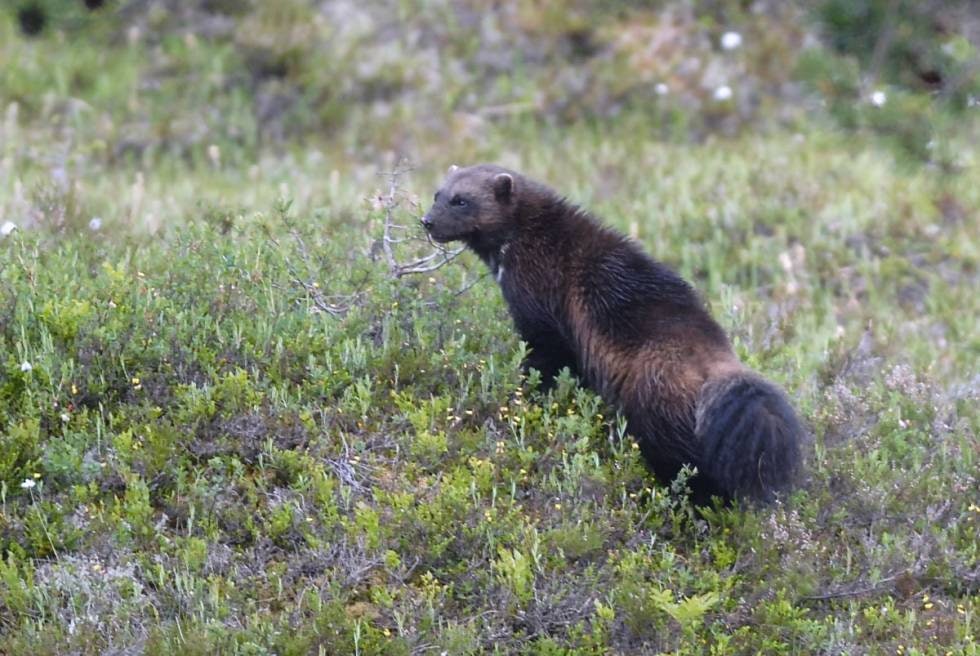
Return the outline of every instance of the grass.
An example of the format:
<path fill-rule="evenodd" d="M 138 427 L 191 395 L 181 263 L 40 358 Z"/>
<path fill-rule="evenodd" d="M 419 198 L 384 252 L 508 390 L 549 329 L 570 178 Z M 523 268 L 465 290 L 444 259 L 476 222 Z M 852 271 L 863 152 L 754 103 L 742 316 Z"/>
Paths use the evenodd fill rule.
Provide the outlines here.
<path fill-rule="evenodd" d="M 44 111 L 28 80 L 0 132 L 0 217 L 20 224 L 0 247 L 0 653 L 478 654 L 809 653 L 977 654 L 979 412 L 979 163 L 968 144 L 969 124 L 942 143 L 946 166 L 911 165 L 865 133 L 837 134 L 815 121 L 801 127 L 691 145 L 636 138 L 654 128 L 648 115 L 629 111 L 614 121 L 553 124 L 523 115 L 486 123 L 475 138 L 461 128 L 415 134 L 414 170 L 402 174 L 394 194 L 382 173 L 397 166 L 385 131 L 370 148 L 371 125 L 300 144 L 162 137 L 139 155 L 126 153 L 120 126 L 140 112 L 122 109 L 104 124 L 97 93 L 83 92 L 97 112 Z M 813 435 L 803 486 L 771 509 L 710 509 L 702 517 L 648 474 L 615 412 L 570 379 L 544 397 L 519 377 L 521 351 L 495 284 L 469 253 L 430 273 L 393 278 L 379 244 L 387 211 L 408 235 L 446 165 L 495 160 L 552 183 L 694 281 L 731 335 L 741 358 L 788 389 Z M 106 98 L 121 97 L 143 60 L 134 52 L 102 63 L 133 74 L 93 76 Z M 74 92 L 56 85 L 78 62 L 41 48 L 53 104 Z M 411 241 L 394 245 L 400 262 L 430 248 Z M 223 139 L 246 117 L 230 113 Z M 13 39 L 7 52 L 36 47 Z"/>

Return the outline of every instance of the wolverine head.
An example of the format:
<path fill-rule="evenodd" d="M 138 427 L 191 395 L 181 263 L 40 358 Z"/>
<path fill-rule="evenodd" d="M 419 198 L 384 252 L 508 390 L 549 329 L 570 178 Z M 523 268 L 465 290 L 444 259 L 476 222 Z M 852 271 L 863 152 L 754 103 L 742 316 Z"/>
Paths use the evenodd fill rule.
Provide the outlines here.
<path fill-rule="evenodd" d="M 495 165 L 477 165 L 463 168 L 454 166 L 450 168 L 444 181 L 435 194 L 432 207 L 421 219 L 422 224 L 434 241 L 441 242 L 464 240 L 471 244 L 489 244 L 505 239 L 506 232 L 512 228 L 512 216 L 514 212 L 515 182 L 517 174 Z"/>

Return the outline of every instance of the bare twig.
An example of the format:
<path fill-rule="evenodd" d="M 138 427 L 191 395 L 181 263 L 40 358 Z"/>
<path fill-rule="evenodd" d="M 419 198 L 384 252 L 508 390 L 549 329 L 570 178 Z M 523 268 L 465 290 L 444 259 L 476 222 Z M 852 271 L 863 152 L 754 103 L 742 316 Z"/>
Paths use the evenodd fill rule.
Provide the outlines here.
<path fill-rule="evenodd" d="M 342 317 L 347 313 L 361 295 L 357 293 L 346 295 L 325 295 L 316 281 L 300 275 L 292 259 L 287 257 L 285 261 L 290 280 L 295 285 L 302 288 L 309 297 L 317 311 L 324 312 L 335 317 Z M 299 232 L 290 226 L 289 234 L 294 240 L 299 256 L 307 271 L 316 268 L 306 244 Z M 278 249 L 282 250 L 282 245 L 271 233 L 267 233 L 268 241 Z M 281 217 L 286 220 L 284 212 Z"/>
<path fill-rule="evenodd" d="M 382 241 L 382 249 L 389 267 L 389 271 L 394 277 L 398 277 L 397 273 L 399 265 L 395 257 L 391 239 L 391 234 L 393 223 L 393 213 L 398 204 L 396 195 L 398 188 L 398 181 L 404 170 L 399 165 L 387 174 L 389 179 L 388 193 L 384 200 L 384 227 Z"/>
<path fill-rule="evenodd" d="M 344 452 L 342 456 L 338 458 L 325 458 L 326 463 L 331 469 L 340 481 L 353 490 L 359 492 L 363 492 L 366 486 L 360 481 L 367 478 L 367 476 L 358 471 L 351 449 L 345 438 L 341 435 L 341 441 L 343 445 Z M 362 463 L 360 466 L 365 467 Z"/>
<path fill-rule="evenodd" d="M 399 225 L 395 221 L 394 214 L 400 203 L 399 192 L 400 177 L 412 169 L 402 161 L 392 170 L 384 174 L 389 182 L 386 194 L 383 198 L 384 224 L 381 242 L 381 249 L 387 263 L 390 276 L 396 279 L 408 275 L 429 273 L 440 268 L 460 255 L 464 249 L 448 249 L 434 242 L 426 236 L 425 241 L 435 250 L 410 262 L 398 262 L 393 245 L 406 241 L 423 240 L 414 237 L 396 238 L 391 235 L 394 230 L 410 230 L 408 226 Z"/>
<path fill-rule="evenodd" d="M 396 211 L 406 199 L 400 189 L 402 175 L 411 170 L 403 161 L 392 170 L 383 174 L 387 180 L 386 189 L 377 199 L 383 212 L 383 226 L 381 238 L 375 241 L 370 251 L 371 257 L 383 256 L 390 278 L 399 279 L 406 276 L 431 273 L 451 262 L 463 252 L 464 248 L 450 249 L 433 241 L 416 226 L 397 224 Z M 315 260 L 302 235 L 294 226 L 288 216 L 289 203 L 282 202 L 277 210 L 293 241 L 292 252 L 283 256 L 291 285 L 302 289 L 312 304 L 311 309 L 335 317 L 345 316 L 364 296 L 360 291 L 344 295 L 326 295 L 321 288 L 316 275 L 329 265 L 321 258 Z M 413 260 L 400 261 L 398 250 L 413 242 L 417 243 Z M 268 242 L 281 251 L 285 250 L 283 244 L 267 229 Z M 467 291 L 480 280 L 482 276 L 463 285 L 454 295 L 459 296 Z M 280 285 L 273 284 L 274 289 L 282 289 Z"/>
<path fill-rule="evenodd" d="M 485 278 L 489 275 L 489 273 L 485 273 L 481 275 L 476 277 L 471 281 L 463 285 L 459 290 L 454 293 L 454 296 L 457 297 L 467 292 L 479 282 Z"/>
<path fill-rule="evenodd" d="M 896 580 L 897 580 L 906 573 L 904 572 L 881 579 L 875 584 L 869 586 L 855 587 L 853 586 L 817 595 L 810 595 L 802 597 L 803 600 L 812 601 L 824 601 L 841 598 L 856 597 L 882 592 L 893 587 Z"/>

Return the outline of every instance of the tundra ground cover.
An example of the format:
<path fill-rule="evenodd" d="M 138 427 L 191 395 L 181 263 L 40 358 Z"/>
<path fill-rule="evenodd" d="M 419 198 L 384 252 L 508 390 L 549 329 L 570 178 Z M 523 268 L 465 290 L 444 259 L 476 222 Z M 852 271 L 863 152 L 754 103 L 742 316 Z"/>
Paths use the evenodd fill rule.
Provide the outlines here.
<path fill-rule="evenodd" d="M 909 162 L 869 132 L 838 133 L 820 121 L 691 144 L 636 137 L 656 132 L 661 117 L 632 109 L 609 121 L 509 116 L 417 146 L 395 185 L 385 174 L 402 165 L 384 147 L 354 148 L 373 139 L 370 126 L 308 142 L 191 141 L 178 125 L 165 135 L 105 114 L 101 98 L 122 99 L 144 62 L 130 50 L 109 61 L 83 46 L 62 52 L 22 40 L 2 21 L 5 55 L 49 57 L 35 101 L 7 101 L 0 139 L 0 220 L 18 224 L 0 243 L 0 653 L 483 654 L 976 653 L 978 570 L 978 370 L 980 166 L 965 122 L 935 142 L 933 163 Z M 700 516 L 648 475 L 613 410 L 570 380 L 543 396 L 518 375 L 522 351 L 492 280 L 468 253 L 427 274 L 393 277 L 381 238 L 390 219 L 396 238 L 420 236 L 414 221 L 448 163 L 495 160 L 547 181 L 638 240 L 696 284 L 731 335 L 741 358 L 788 389 L 813 436 L 802 487 L 776 507 L 717 509 Z M 160 47 L 174 61 L 221 68 L 226 49 L 177 39 Z M 391 242 L 400 263 L 429 250 L 425 242 Z M 202 101 L 171 87 L 158 92 L 189 111 Z M 85 83 L 86 55 L 113 71 Z M 27 63 L 5 69 L 7 93 Z M 84 104 L 70 89 L 84 83 Z"/>

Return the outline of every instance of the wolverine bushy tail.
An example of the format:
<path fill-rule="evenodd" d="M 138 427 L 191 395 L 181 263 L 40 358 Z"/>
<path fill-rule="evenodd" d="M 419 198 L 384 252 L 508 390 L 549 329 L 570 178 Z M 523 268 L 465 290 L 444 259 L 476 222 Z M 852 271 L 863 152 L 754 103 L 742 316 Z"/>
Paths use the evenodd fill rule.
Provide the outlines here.
<path fill-rule="evenodd" d="M 790 487 L 800 467 L 803 430 L 795 413 L 784 393 L 771 383 L 749 371 L 706 382 L 697 402 L 695 431 L 702 448 L 702 457 L 699 468 L 713 488 L 728 498 L 741 498 L 761 503 L 771 502 L 776 492 Z"/>

